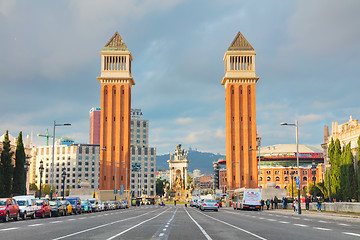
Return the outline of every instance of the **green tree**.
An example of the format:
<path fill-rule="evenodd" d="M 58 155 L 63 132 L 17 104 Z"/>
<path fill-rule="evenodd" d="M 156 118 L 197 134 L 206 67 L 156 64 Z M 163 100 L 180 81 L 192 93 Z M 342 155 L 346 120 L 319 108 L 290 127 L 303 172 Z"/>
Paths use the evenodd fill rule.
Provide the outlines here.
<path fill-rule="evenodd" d="M 330 163 L 331 165 L 330 174 L 331 190 L 333 198 L 337 199 L 341 199 L 342 194 L 341 193 L 341 189 L 340 168 L 342 153 L 339 139 L 336 139 L 335 143 L 334 144 L 334 148 L 332 153 L 330 156 Z"/>
<path fill-rule="evenodd" d="M 0 197 L 10 197 L 11 195 L 12 179 L 13 170 L 12 159 L 13 152 L 11 150 L 10 142 L 8 132 L 8 130 L 7 130 L 4 137 L 3 144 L 3 149 L 1 153 L 0 171 L 1 184 L 0 193 Z"/>
<path fill-rule="evenodd" d="M 342 162 L 340 166 L 340 177 L 341 181 L 340 184 L 341 188 L 342 200 L 345 201 L 354 197 L 355 193 L 355 188 L 352 186 L 355 186 L 355 177 L 354 164 L 353 160 L 354 160 L 351 150 L 351 143 L 348 143 L 346 146 L 344 151 L 342 155 Z"/>
<path fill-rule="evenodd" d="M 292 192 L 293 190 L 293 194 L 294 198 L 297 198 L 298 194 L 298 190 L 296 186 L 296 181 L 294 176 L 294 179 L 292 183 L 291 182 L 291 177 L 287 188 L 288 195 L 289 194 L 291 196 L 292 196 Z"/>
<path fill-rule="evenodd" d="M 168 181 L 164 179 L 165 180 L 162 180 L 158 178 L 156 181 L 156 195 L 161 196 L 163 196 L 165 191 L 166 183 L 168 183 Z"/>
<path fill-rule="evenodd" d="M 31 183 L 29 186 L 29 190 L 38 191 L 38 187 L 37 186 L 35 183 Z"/>
<path fill-rule="evenodd" d="M 13 195 L 23 195 L 25 186 L 25 173 L 24 169 L 25 157 L 24 145 L 23 144 L 22 132 L 20 132 L 17 141 L 17 145 L 15 153 L 15 166 L 13 171 L 13 175 L 12 190 Z"/>

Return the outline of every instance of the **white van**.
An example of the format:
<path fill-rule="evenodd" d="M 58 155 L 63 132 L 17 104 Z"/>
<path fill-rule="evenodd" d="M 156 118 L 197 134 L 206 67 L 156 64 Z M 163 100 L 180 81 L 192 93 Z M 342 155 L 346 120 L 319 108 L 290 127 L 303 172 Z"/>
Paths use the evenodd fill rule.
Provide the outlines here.
<path fill-rule="evenodd" d="M 198 196 L 192 196 L 192 198 L 190 202 L 190 206 L 193 207 L 195 207 L 197 204 L 197 202 L 199 198 Z"/>
<path fill-rule="evenodd" d="M 249 189 L 242 188 L 234 190 L 233 199 L 233 208 L 237 210 L 238 209 L 246 209 L 257 210 L 261 210 L 261 190 L 259 189 Z"/>
<path fill-rule="evenodd" d="M 33 196 L 29 196 L 26 195 L 22 196 L 17 196 L 13 197 L 17 202 L 19 206 L 20 210 L 21 216 L 24 220 L 28 217 L 30 217 L 33 219 L 36 217 L 35 214 L 37 207 L 36 208 L 35 197 Z"/>

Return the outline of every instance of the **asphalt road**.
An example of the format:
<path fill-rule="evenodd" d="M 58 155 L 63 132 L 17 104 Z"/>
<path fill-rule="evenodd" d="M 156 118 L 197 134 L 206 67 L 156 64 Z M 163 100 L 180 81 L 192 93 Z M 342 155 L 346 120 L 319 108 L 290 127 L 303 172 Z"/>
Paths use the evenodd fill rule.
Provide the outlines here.
<path fill-rule="evenodd" d="M 284 239 L 297 240 L 312 239 L 360 239 L 360 218 L 353 219 L 349 217 L 333 217 L 326 214 L 317 213 L 297 215 L 290 211 L 276 210 L 256 212 L 252 211 L 237 211 L 230 208 L 220 208 L 219 212 L 206 211 L 202 212 L 195 208 L 185 208 L 182 204 L 176 207 L 172 206 L 161 207 L 157 206 L 148 206 L 134 207 L 124 210 L 116 210 L 104 212 L 40 219 L 31 219 L 24 221 L 11 221 L 7 223 L 0 223 L 0 239 L 5 240 L 9 239 L 13 240 L 18 239 L 26 240 L 51 239 L 55 240 L 66 239 L 185 239 L 271 239 L 277 240 Z"/>

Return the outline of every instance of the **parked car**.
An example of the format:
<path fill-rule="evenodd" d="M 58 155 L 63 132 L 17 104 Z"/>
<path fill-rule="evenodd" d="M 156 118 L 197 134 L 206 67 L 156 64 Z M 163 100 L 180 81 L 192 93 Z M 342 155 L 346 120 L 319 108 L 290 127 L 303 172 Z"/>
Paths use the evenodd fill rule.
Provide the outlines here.
<path fill-rule="evenodd" d="M 218 211 L 218 205 L 216 201 L 217 200 L 211 199 L 202 199 L 200 207 L 201 212 L 202 211 L 207 210 L 211 210 Z"/>
<path fill-rule="evenodd" d="M 34 196 L 29 196 L 23 195 L 25 196 L 15 196 L 14 198 L 19 206 L 20 210 L 20 214 L 23 220 L 24 220 L 28 217 L 31 217 L 33 220 L 36 216 L 35 213 L 37 209 Z"/>
<path fill-rule="evenodd" d="M 49 204 L 51 208 L 51 212 L 52 216 L 64 216 L 65 214 L 65 210 L 66 212 L 65 206 L 63 205 L 58 201 L 49 201 Z"/>
<path fill-rule="evenodd" d="M 82 210 L 81 209 L 81 201 L 79 197 L 73 197 L 69 198 L 66 198 L 66 200 L 67 200 L 71 203 L 73 212 L 75 214 L 81 214 Z"/>
<path fill-rule="evenodd" d="M 67 200 L 61 200 L 60 203 L 65 206 L 66 209 L 65 214 L 66 215 L 71 215 L 72 213 L 72 207 L 71 203 Z"/>
<path fill-rule="evenodd" d="M 89 199 L 89 200 L 92 206 L 92 211 L 94 212 L 98 212 L 99 210 L 99 208 L 97 200 L 94 198 L 93 198 Z"/>
<path fill-rule="evenodd" d="M 36 212 L 36 216 L 44 218 L 45 216 L 50 217 L 51 217 L 51 208 L 49 204 L 49 200 L 45 199 L 37 199 L 35 200 L 37 208 Z"/>
<path fill-rule="evenodd" d="M 4 222 L 8 222 L 12 217 L 15 221 L 18 221 L 20 218 L 20 209 L 15 199 L 11 198 L 0 198 L 0 217 Z"/>
<path fill-rule="evenodd" d="M 105 203 L 101 201 L 98 202 L 99 211 L 105 211 Z"/>
<path fill-rule="evenodd" d="M 190 206 L 192 207 L 196 207 L 197 203 L 199 199 L 199 197 L 197 196 L 192 196 L 192 198 L 190 202 Z"/>
<path fill-rule="evenodd" d="M 88 212 L 86 213 L 92 212 L 92 206 L 89 200 L 85 199 L 87 200 L 81 200 L 81 208 L 82 212 Z"/>

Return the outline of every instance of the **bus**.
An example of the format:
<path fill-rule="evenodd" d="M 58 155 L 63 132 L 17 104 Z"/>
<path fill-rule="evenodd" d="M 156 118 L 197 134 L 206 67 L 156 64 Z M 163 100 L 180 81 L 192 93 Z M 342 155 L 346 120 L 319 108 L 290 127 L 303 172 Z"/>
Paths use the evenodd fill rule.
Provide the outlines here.
<path fill-rule="evenodd" d="M 155 202 L 155 197 L 135 197 L 131 199 L 131 206 L 136 206 L 137 201 L 140 205 L 154 205 L 156 201 Z"/>
<path fill-rule="evenodd" d="M 234 210 L 239 210 L 237 209 L 245 210 L 243 209 L 257 210 L 261 210 L 261 190 L 259 189 L 252 189 L 241 188 L 234 190 L 233 197 L 233 206 Z"/>

